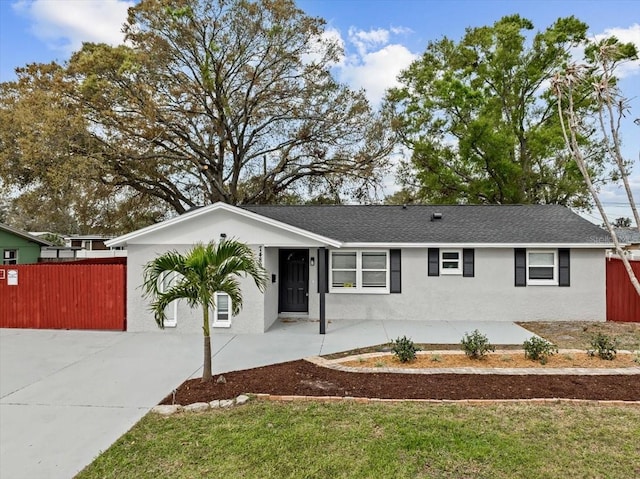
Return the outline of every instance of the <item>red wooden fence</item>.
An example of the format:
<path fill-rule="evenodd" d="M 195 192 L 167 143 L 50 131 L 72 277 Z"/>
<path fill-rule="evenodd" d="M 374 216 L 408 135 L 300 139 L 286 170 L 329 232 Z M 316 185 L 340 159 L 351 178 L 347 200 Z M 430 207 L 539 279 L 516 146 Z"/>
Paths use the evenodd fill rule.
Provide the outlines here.
<path fill-rule="evenodd" d="M 631 283 L 626 270 L 621 260 L 616 258 L 607 259 L 606 275 L 607 321 L 640 322 L 640 297 Z M 635 273 L 636 277 L 640 279 L 640 261 L 630 261 L 632 268 Z"/>
<path fill-rule="evenodd" d="M 0 327 L 48 329 L 73 329 L 126 330 L 126 264 L 72 264 L 56 263 L 50 264 L 0 266 Z M 15 276 L 17 271 L 17 285 L 10 284 Z"/>

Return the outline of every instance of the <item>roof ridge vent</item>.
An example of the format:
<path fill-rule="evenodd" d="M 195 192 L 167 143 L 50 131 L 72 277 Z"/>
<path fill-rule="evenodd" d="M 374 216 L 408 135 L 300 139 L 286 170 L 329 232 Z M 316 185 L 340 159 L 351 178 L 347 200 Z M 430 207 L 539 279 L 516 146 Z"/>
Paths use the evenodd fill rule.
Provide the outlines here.
<path fill-rule="evenodd" d="M 440 212 L 434 212 L 431 217 L 431 221 L 435 221 L 440 220 L 443 218 L 443 214 Z"/>

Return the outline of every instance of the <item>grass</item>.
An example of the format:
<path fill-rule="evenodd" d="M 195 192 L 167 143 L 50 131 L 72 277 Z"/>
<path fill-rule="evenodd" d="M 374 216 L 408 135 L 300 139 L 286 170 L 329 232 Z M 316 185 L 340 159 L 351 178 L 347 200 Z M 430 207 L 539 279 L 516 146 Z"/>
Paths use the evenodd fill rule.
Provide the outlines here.
<path fill-rule="evenodd" d="M 583 478 L 636 477 L 640 476 L 640 408 L 620 407 L 515 404 L 484 406 L 399 403 L 358 404 L 354 403 L 280 403 L 253 401 L 245 406 L 232 409 L 165 417 L 149 414 L 78 475 L 78 479 L 135 477 L 152 479 L 212 477 L 241 478 L 387 478 L 404 477 L 427 478 L 536 478 L 579 477 Z"/>

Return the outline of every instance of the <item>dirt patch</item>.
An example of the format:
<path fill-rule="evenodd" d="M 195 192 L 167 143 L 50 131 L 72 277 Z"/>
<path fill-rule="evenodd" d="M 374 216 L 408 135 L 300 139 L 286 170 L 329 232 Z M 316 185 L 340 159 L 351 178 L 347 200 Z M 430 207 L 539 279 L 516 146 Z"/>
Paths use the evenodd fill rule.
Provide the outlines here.
<path fill-rule="evenodd" d="M 199 379 L 188 380 L 176 389 L 175 403 L 184 405 L 196 402 L 207 402 L 217 399 L 230 399 L 244 393 L 263 393 L 277 395 L 342 396 L 394 399 L 436 399 L 440 400 L 562 398 L 575 399 L 640 401 L 640 377 L 636 375 L 608 375 L 600 376 L 578 375 L 510 375 L 442 374 L 368 373 L 345 372 L 319 366 L 303 360 L 299 360 L 253 369 L 224 373 L 226 383 L 222 384 L 213 381 L 204 383 Z M 160 404 L 173 404 L 174 398 L 170 393 Z"/>
<path fill-rule="evenodd" d="M 633 351 L 640 350 L 640 323 L 618 322 L 595 322 L 561 321 L 559 322 L 527 322 L 517 323 L 522 327 L 546 339 L 562 349 L 581 349 L 585 350 L 591 347 L 591 340 L 596 334 L 601 333 L 617 339 L 619 349 Z"/>
<path fill-rule="evenodd" d="M 436 352 L 419 353 L 414 361 L 402 364 L 397 358 L 390 354 L 379 354 L 347 358 L 337 363 L 346 366 L 360 368 L 374 368 L 378 367 L 393 368 L 427 369 L 442 368 L 541 368 L 545 369 L 560 368 L 623 368 L 640 367 L 639 355 L 619 353 L 614 360 L 603 360 L 597 357 L 590 356 L 583 351 L 560 352 L 547 358 L 546 362 L 536 361 L 525 358 L 524 352 L 499 351 L 487 355 L 480 359 L 471 359 L 461 352 L 442 351 Z"/>

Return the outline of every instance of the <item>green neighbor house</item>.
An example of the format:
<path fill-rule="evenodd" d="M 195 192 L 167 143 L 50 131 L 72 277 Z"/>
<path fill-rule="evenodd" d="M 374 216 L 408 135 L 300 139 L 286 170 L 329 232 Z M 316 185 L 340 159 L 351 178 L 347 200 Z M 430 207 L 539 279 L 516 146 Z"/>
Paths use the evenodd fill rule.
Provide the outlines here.
<path fill-rule="evenodd" d="M 37 263 L 41 253 L 41 246 L 53 246 L 50 242 L 41 239 L 31 235 L 26 232 L 9 226 L 5 224 L 0 223 L 0 257 L 2 265 L 23 264 Z"/>

